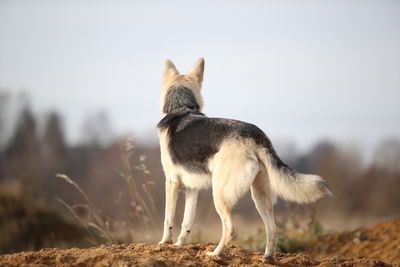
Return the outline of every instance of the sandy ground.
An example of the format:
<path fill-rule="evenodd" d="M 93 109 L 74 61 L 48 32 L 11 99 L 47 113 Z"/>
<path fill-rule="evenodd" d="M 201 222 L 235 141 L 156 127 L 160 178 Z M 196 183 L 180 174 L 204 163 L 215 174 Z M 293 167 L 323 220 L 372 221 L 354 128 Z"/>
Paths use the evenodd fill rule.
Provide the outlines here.
<path fill-rule="evenodd" d="M 0 266 L 99 266 L 103 267 L 118 266 L 126 267 L 131 266 L 286 266 L 290 267 L 299 266 L 383 266 L 400 266 L 400 219 L 377 224 L 371 227 L 361 228 L 354 231 L 322 236 L 310 244 L 310 249 L 305 252 L 311 255 L 275 253 L 275 262 L 265 264 L 261 262 L 262 252 L 250 251 L 234 246 L 226 250 L 221 257 L 207 257 L 204 252 L 214 249 L 216 245 L 209 243 L 201 243 L 188 245 L 181 247 L 169 245 L 128 244 L 96 247 L 85 249 L 72 248 L 68 249 L 49 248 L 34 252 L 24 252 L 13 254 L 0 255 Z"/>
<path fill-rule="evenodd" d="M 321 236 L 314 242 L 310 243 L 308 254 L 316 256 L 332 256 L 334 255 L 350 257 L 360 257 L 380 259 L 388 263 L 396 264 L 400 264 L 400 219 L 393 220 L 384 222 L 368 227 L 361 228 L 351 231 Z"/>
<path fill-rule="evenodd" d="M 309 256 L 300 254 L 288 254 L 276 253 L 274 264 L 264 264 L 260 261 L 262 253 L 245 250 L 241 248 L 233 247 L 229 249 L 220 257 L 209 257 L 205 256 L 205 252 L 213 249 L 216 245 L 205 243 L 200 243 L 180 247 L 169 245 L 148 245 L 144 244 L 116 245 L 105 247 L 95 247 L 87 249 L 80 249 L 74 248 L 65 250 L 54 248 L 48 249 L 44 249 L 38 252 L 25 252 L 0 256 L 0 265 L 5 266 L 100 266 L 104 267 L 113 266 L 209 266 L 391 266 L 379 260 L 336 257 L 326 257 L 322 258 Z"/>

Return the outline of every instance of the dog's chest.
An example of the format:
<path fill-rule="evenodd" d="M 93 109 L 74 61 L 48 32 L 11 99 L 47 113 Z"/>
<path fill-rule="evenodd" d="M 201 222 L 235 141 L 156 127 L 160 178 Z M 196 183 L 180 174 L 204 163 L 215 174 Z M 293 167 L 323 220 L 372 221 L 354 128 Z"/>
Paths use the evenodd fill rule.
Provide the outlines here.
<path fill-rule="evenodd" d="M 174 164 L 181 166 L 189 173 L 204 174 L 209 174 L 209 170 L 206 162 L 216 153 L 218 152 L 219 142 L 213 138 L 213 134 L 211 132 L 206 126 L 199 123 L 190 123 L 188 127 L 184 127 L 184 123 L 182 123 L 176 127 L 172 127 L 164 132 L 163 130 L 163 140 L 160 139 L 164 152 L 169 154 L 169 156 Z"/>
<path fill-rule="evenodd" d="M 196 159 L 194 159 L 190 162 L 184 162 L 186 161 L 178 162 L 174 161 L 173 158 L 170 147 L 170 139 L 167 133 L 167 130 L 159 130 L 159 134 L 161 155 L 161 159 L 164 171 L 167 179 L 179 179 L 187 187 L 197 189 L 207 188 L 211 186 L 211 173 L 208 171 L 198 171 L 201 170 L 208 170 L 207 163 L 208 165 L 208 160 L 203 163 L 199 162 L 192 162 Z M 203 166 L 199 167 L 200 163 Z"/>

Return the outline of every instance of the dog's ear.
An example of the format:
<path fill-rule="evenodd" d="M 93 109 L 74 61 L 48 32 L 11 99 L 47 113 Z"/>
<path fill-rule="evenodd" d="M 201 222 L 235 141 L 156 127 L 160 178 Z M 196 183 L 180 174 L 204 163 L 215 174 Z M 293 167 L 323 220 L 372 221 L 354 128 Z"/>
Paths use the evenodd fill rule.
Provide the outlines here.
<path fill-rule="evenodd" d="M 163 72 L 164 80 L 172 75 L 179 75 L 179 73 L 175 66 L 171 60 L 167 59 L 164 64 L 164 74 Z"/>
<path fill-rule="evenodd" d="M 189 74 L 195 78 L 201 86 L 202 80 L 203 82 L 204 68 L 205 64 L 204 59 L 203 57 L 202 57 L 198 59 L 190 71 Z"/>

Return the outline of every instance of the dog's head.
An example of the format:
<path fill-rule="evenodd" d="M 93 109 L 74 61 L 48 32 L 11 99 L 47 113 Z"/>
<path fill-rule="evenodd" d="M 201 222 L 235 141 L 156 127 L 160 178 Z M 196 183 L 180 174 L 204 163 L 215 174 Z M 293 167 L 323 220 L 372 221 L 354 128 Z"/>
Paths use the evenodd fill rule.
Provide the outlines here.
<path fill-rule="evenodd" d="M 186 74 L 181 75 L 171 60 L 165 60 L 164 67 L 162 89 L 160 97 L 160 109 L 162 114 L 164 115 L 171 112 L 176 109 L 183 108 L 187 108 L 201 111 L 203 105 L 203 101 L 200 93 L 202 85 L 204 69 L 204 58 L 199 58 L 190 71 Z"/>

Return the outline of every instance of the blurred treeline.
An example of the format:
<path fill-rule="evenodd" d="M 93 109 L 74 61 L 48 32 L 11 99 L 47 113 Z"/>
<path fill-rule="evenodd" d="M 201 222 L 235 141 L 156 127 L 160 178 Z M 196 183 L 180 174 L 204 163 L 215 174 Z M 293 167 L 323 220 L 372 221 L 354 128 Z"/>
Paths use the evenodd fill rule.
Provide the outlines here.
<path fill-rule="evenodd" d="M 66 174 L 81 186 L 94 206 L 107 223 L 114 222 L 115 226 L 106 226 L 117 231 L 134 231 L 136 240 L 156 240 L 159 236 L 164 210 L 164 179 L 160 161 L 158 144 L 146 145 L 135 143 L 132 155 L 127 157 L 126 137 L 115 138 L 109 134 L 112 130 L 106 122 L 106 116 L 103 112 L 92 116 L 84 123 L 81 141 L 71 144 L 66 140 L 63 118 L 56 110 L 45 113 L 35 113 L 30 106 L 28 97 L 18 98 L 17 104 L 11 104 L 11 95 L 0 91 L 0 253 L 39 248 L 49 246 L 85 246 L 91 244 L 85 241 L 86 231 L 56 199 L 61 199 L 73 208 L 80 217 L 89 219 L 90 211 L 75 204 L 84 203 L 84 199 L 75 188 L 61 179 L 54 177 L 58 173 Z M 340 146 L 328 141 L 318 142 L 307 154 L 299 154 L 296 150 L 277 151 L 285 161 L 299 171 L 318 174 L 324 177 L 334 194 L 333 198 L 326 199 L 315 205 L 320 220 L 328 221 L 333 218 L 346 224 L 347 218 L 370 218 L 378 220 L 382 218 L 394 217 L 400 215 L 400 139 L 391 138 L 381 142 L 376 148 L 370 160 L 365 162 L 362 148 Z M 219 221 L 213 207 L 210 191 L 201 193 L 196 221 L 201 222 L 215 221 L 219 228 Z M 248 194 L 237 206 L 239 216 L 243 216 L 247 219 L 258 216 Z M 135 201 L 135 194 L 142 194 L 155 210 L 156 215 L 150 218 Z M 139 237 L 144 224 L 152 228 L 154 237 Z M 122 174 L 128 168 L 135 187 L 133 191 Z M 181 213 L 183 202 L 179 201 L 176 225 L 180 225 Z M 284 206 L 278 203 L 277 214 L 284 214 Z M 143 213 L 143 221 L 139 223 L 137 213 Z M 132 116 L 132 124 L 136 120 Z"/>

